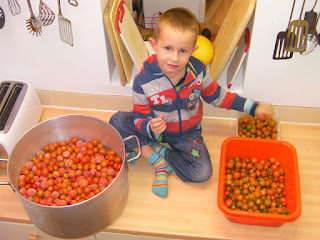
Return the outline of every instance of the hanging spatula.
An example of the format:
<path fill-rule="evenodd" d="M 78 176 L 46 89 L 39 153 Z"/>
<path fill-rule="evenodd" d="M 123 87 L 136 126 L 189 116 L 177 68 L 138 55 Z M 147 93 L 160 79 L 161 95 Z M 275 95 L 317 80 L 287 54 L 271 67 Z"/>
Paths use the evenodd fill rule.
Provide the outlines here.
<path fill-rule="evenodd" d="M 308 27 L 309 25 L 307 21 L 301 19 L 305 3 L 305 0 L 304 0 L 299 19 L 297 20 L 292 21 L 289 25 L 286 42 L 285 46 L 285 50 L 287 51 L 296 52 L 304 52 L 306 48 L 307 44 L 308 31 Z"/>
<path fill-rule="evenodd" d="M 59 14 L 58 13 L 59 31 L 61 40 L 66 43 L 72 46 L 73 46 L 73 39 L 71 22 L 66 18 L 62 15 L 61 8 L 60 0 L 58 0 Z"/>
<path fill-rule="evenodd" d="M 9 9 L 13 16 L 17 15 L 21 12 L 21 8 L 17 0 L 8 0 L 8 3 Z"/>
<path fill-rule="evenodd" d="M 294 11 L 295 3 L 296 0 L 294 0 L 292 7 L 290 18 L 288 24 L 286 31 L 282 31 L 278 33 L 276 41 L 273 55 L 273 59 L 276 60 L 288 59 L 292 58 L 293 54 L 293 52 L 285 50 L 285 42 L 287 38 L 287 36 L 289 25 L 291 21 L 293 12 Z"/>
<path fill-rule="evenodd" d="M 39 9 L 39 16 L 37 17 L 39 21 L 40 21 L 42 26 L 46 26 L 52 24 L 55 18 L 55 13 L 42 1 L 44 0 L 40 0 Z"/>

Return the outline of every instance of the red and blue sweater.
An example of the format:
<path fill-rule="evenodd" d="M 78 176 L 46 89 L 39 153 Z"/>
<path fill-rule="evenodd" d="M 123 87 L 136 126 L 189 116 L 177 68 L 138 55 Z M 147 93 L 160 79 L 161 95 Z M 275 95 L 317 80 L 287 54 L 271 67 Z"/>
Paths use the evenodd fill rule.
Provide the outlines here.
<path fill-rule="evenodd" d="M 186 68 L 186 74 L 183 82 L 178 86 L 174 86 L 170 80 L 165 75 L 159 67 L 156 55 L 151 55 L 144 63 L 143 67 L 140 72 L 135 78 L 133 85 L 133 101 L 134 103 L 133 112 L 139 113 L 134 121 L 136 127 L 142 135 L 152 137 L 156 137 L 149 128 L 150 120 L 157 117 L 163 113 L 167 126 L 165 134 L 169 134 L 177 135 L 190 132 L 198 129 L 203 115 L 203 105 L 202 100 L 216 107 L 231 109 L 239 111 L 244 111 L 252 115 L 254 115 L 257 104 L 252 100 L 241 97 L 234 93 L 228 92 L 219 86 L 217 82 L 213 80 L 206 71 L 206 67 L 197 59 L 191 56 Z"/>

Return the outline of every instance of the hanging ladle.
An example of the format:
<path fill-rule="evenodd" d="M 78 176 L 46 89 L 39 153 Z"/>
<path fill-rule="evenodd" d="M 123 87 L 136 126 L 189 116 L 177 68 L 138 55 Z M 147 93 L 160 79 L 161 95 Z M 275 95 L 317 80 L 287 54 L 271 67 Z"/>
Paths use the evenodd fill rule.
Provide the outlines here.
<path fill-rule="evenodd" d="M 316 27 L 317 17 L 318 14 L 315 11 L 314 13 L 314 8 L 316 7 L 318 0 L 315 0 L 315 3 L 313 7 L 310 11 L 306 12 L 305 11 L 305 16 L 304 20 L 308 22 L 309 26 L 308 27 L 308 34 L 312 33 Z"/>
<path fill-rule="evenodd" d="M 317 25 L 320 17 L 320 12 L 317 19 L 315 22 L 312 32 L 308 33 L 307 42 L 307 46 L 305 51 L 300 54 L 304 56 L 310 54 L 317 46 L 319 42 L 320 45 L 319 38 L 316 28 Z"/>

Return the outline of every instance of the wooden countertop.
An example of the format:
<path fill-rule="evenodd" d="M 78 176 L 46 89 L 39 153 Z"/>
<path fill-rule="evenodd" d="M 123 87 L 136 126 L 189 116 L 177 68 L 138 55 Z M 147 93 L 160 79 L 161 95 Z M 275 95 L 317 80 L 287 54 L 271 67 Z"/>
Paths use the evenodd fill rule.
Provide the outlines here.
<path fill-rule="evenodd" d="M 222 142 L 227 138 L 234 135 L 236 131 L 236 121 L 221 119 L 203 119 L 203 135 L 211 155 L 214 170 L 212 178 L 203 184 L 183 183 L 174 173 L 169 178 L 169 193 L 166 199 L 156 197 L 151 191 L 154 174 L 153 168 L 143 160 L 139 160 L 135 165 L 129 164 L 128 178 L 129 182 L 129 196 L 127 205 L 119 218 L 104 231 L 107 232 L 184 239 L 302 239 L 318 239 L 320 235 L 320 190 L 318 182 L 320 178 L 320 125 L 302 125 L 281 123 L 281 140 L 287 141 L 294 145 L 298 154 L 302 200 L 302 216 L 294 222 L 285 224 L 277 228 L 245 225 L 233 223 L 227 220 L 224 215 L 217 207 L 217 193 L 220 151 Z M 13 192 L 10 186 L 0 186 L 0 221 L 20 223 L 32 223 L 22 205 L 17 194 Z M 41 121 L 60 115 L 69 114 L 85 114 L 108 120 L 113 113 L 98 111 L 86 111 L 69 109 L 49 108 L 44 108 Z M 0 169 L 0 181 L 8 180 L 5 169 Z"/>

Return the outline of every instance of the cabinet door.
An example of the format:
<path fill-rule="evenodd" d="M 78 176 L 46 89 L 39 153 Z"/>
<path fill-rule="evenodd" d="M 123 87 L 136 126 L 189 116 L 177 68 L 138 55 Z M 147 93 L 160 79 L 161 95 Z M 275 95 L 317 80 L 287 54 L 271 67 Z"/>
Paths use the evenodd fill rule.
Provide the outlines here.
<path fill-rule="evenodd" d="M 0 220 L 0 240 L 61 240 L 61 238 L 56 238 L 49 235 L 41 231 L 34 225 L 30 224 L 11 223 L 5 222 L 1 222 Z M 98 236 L 92 236 L 88 237 L 79 239 L 77 240 L 99 240 Z"/>
<path fill-rule="evenodd" d="M 4 222 L 0 221 L 0 240 L 61 240 L 61 238 L 56 238 L 49 235 L 41 231 L 34 225 L 30 224 L 12 223 Z M 144 236 L 136 235 L 122 234 L 105 232 L 101 232 L 94 235 L 85 238 L 77 239 L 78 240 L 176 240 L 178 239 Z M 67 240 L 72 240 L 71 238 Z"/>

